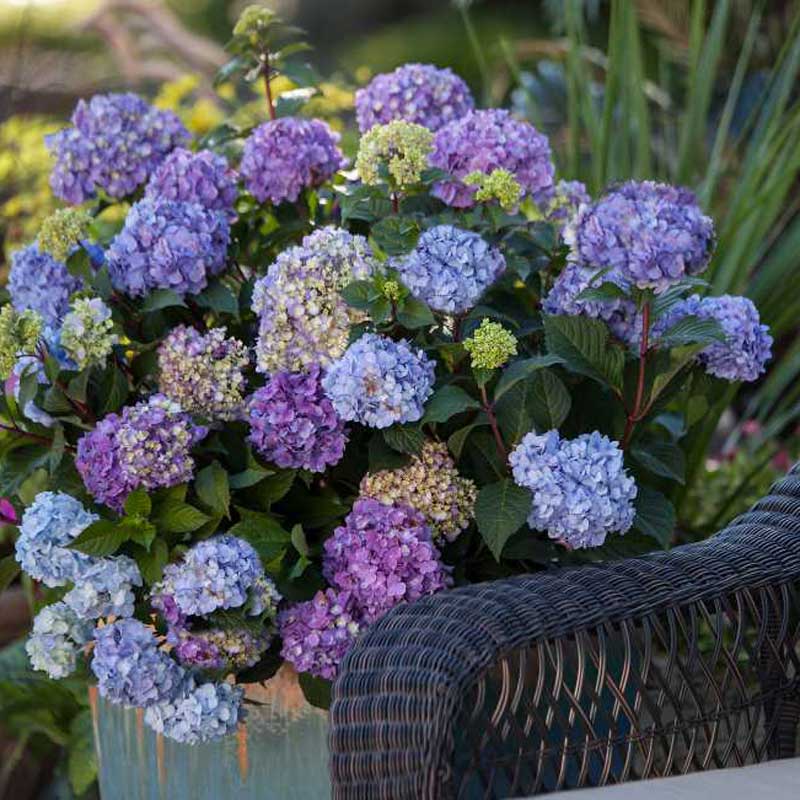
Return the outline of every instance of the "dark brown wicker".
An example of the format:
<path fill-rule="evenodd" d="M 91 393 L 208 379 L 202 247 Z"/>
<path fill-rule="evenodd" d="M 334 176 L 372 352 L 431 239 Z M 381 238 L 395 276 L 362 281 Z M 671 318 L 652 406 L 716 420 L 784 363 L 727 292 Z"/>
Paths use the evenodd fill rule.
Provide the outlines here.
<path fill-rule="evenodd" d="M 714 538 L 667 552 L 595 566 L 558 570 L 457 589 L 396 609 L 372 627 L 346 658 L 334 687 L 331 715 L 331 765 L 335 800 L 429 800 L 518 797 L 568 788 L 597 785 L 732 766 L 797 755 L 800 702 L 800 464 L 757 505 Z"/>

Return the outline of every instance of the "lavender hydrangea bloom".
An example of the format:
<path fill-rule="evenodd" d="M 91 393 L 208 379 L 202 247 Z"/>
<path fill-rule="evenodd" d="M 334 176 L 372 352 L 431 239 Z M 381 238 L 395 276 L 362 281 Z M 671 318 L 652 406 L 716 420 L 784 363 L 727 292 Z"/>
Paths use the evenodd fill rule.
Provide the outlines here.
<path fill-rule="evenodd" d="M 346 162 L 338 146 L 339 136 L 325 122 L 314 119 L 309 120 L 292 117 L 285 117 L 266 122 L 255 129 L 245 142 L 240 171 L 248 191 L 260 202 L 268 200 L 276 205 L 284 201 L 296 201 L 304 188 L 318 186 L 332 177 Z"/>
<path fill-rule="evenodd" d="M 133 615 L 135 600 L 133 587 L 142 586 L 142 578 L 136 562 L 125 555 L 107 558 L 97 559 L 94 563 L 82 570 L 74 588 L 65 595 L 64 601 L 80 619 L 93 619 L 106 616 L 129 617 Z"/>
<path fill-rule="evenodd" d="M 582 265 L 596 270 L 611 269 L 623 280 L 642 289 L 650 288 L 661 292 L 684 277 L 698 274 L 706 268 L 714 246 L 714 229 L 712 220 L 702 213 L 692 192 L 686 189 L 648 181 L 640 182 L 630 181 L 610 191 L 596 202 L 582 208 L 575 220 L 570 242 L 575 260 Z"/>
<path fill-rule="evenodd" d="M 515 482 L 533 492 L 533 500 L 528 522 L 532 528 L 548 532 L 549 537 L 575 549 L 601 546 L 608 534 L 613 532 L 624 533 L 631 527 L 635 513 L 633 502 L 637 494 L 636 482 L 625 471 L 622 452 L 617 443 L 596 432 L 581 435 L 571 440 L 562 439 L 555 429 L 541 435 L 531 432 L 524 437 L 509 457 Z"/>
<path fill-rule="evenodd" d="M 340 663 L 354 642 L 360 631 L 360 615 L 351 594 L 328 589 L 324 592 L 320 591 L 310 601 L 294 604 L 279 614 L 278 625 L 282 642 L 281 657 L 293 665 L 297 672 L 306 673 L 329 680 L 335 677 Z"/>
<path fill-rule="evenodd" d="M 569 222 L 577 213 L 582 206 L 591 203 L 591 198 L 585 186 L 581 181 L 571 181 L 559 180 L 555 186 L 552 193 L 541 204 L 545 217 L 549 221 L 563 226 Z"/>
<path fill-rule="evenodd" d="M 269 646 L 271 639 L 270 633 L 266 630 L 258 634 L 244 628 L 235 630 L 227 629 L 206 629 L 196 631 L 173 627 L 168 633 L 167 641 L 175 647 L 174 652 L 179 662 L 186 667 L 210 670 L 239 671 L 255 665 Z"/>
<path fill-rule="evenodd" d="M 151 173 L 172 149 L 189 141 L 189 134 L 174 112 L 155 109 L 134 93 L 94 95 L 89 102 L 80 100 L 71 118 L 73 127 L 66 128 L 46 138 L 47 144 L 56 161 L 50 180 L 55 195 L 71 204 L 78 204 L 94 197 L 98 188 L 114 198 L 121 198 L 131 194 L 146 181 Z"/>
<path fill-rule="evenodd" d="M 19 311 L 31 309 L 39 313 L 47 324 L 56 326 L 69 309 L 69 297 L 83 287 L 82 281 L 69 273 L 64 263 L 39 250 L 37 244 L 33 243 L 13 253 L 11 257 L 8 285 L 12 305 Z"/>
<path fill-rule="evenodd" d="M 251 308 L 260 318 L 258 339 L 256 345 L 257 369 L 267 374 L 280 370 L 301 371 L 315 364 L 325 367 L 346 350 L 351 322 L 360 319 L 342 298 L 340 291 L 354 279 L 365 279 L 378 271 L 379 266 L 365 237 L 351 234 L 343 229 L 330 226 L 320 229 L 305 237 L 300 246 L 290 248 L 280 254 L 264 276 L 255 283 Z"/>
<path fill-rule="evenodd" d="M 123 409 L 121 414 L 112 413 L 100 420 L 94 430 L 83 435 L 78 442 L 75 464 L 87 489 L 96 500 L 120 512 L 128 494 L 139 487 L 150 489 L 173 486 L 191 479 L 194 469 L 194 462 L 190 453 L 192 446 L 207 433 L 207 429 L 195 426 L 177 404 L 162 395 L 154 395 L 146 400 Z"/>
<path fill-rule="evenodd" d="M 252 395 L 247 406 L 247 417 L 250 427 L 249 440 L 264 457 L 283 468 L 300 468 L 322 473 L 326 467 L 337 463 L 343 456 L 347 439 L 343 421 L 338 418 L 331 402 L 321 388 L 321 369 L 316 364 L 306 373 L 276 372 L 267 384 Z"/>
<path fill-rule="evenodd" d="M 244 711 L 242 707 L 243 689 L 226 683 L 204 683 L 198 686 L 192 678 L 188 678 L 179 694 L 175 697 L 148 707 L 145 713 L 145 721 L 155 732 L 175 741 L 186 744 L 195 744 L 219 738 L 234 732 L 240 720 L 244 719 Z"/>
<path fill-rule="evenodd" d="M 257 579 L 263 577 L 263 569 L 256 551 L 246 541 L 230 535 L 220 535 L 197 543 L 186 552 L 181 562 L 169 565 L 165 568 L 162 581 L 152 587 L 151 598 L 152 605 L 159 610 L 170 624 L 180 624 L 183 617 L 207 615 L 218 609 L 238 608 L 248 601 L 248 591 Z"/>
<path fill-rule="evenodd" d="M 754 381 L 764 372 L 766 363 L 770 360 L 773 340 L 766 325 L 761 324 L 758 310 L 751 300 L 745 297 L 726 295 L 715 297 L 701 297 L 693 295 L 678 303 L 656 322 L 653 329 L 653 339 L 657 338 L 680 320 L 688 316 L 694 316 L 704 319 L 713 319 L 719 322 L 726 337 L 725 342 L 715 342 L 703 349 L 698 355 L 698 359 L 710 375 L 729 381 Z"/>
<path fill-rule="evenodd" d="M 197 294 L 207 287 L 209 277 L 220 273 L 224 268 L 230 233 L 228 221 L 223 214 L 205 208 L 199 204 L 147 198 L 134 204 L 127 217 L 123 229 L 113 240 L 107 252 L 107 260 L 110 278 L 114 287 L 132 296 L 141 296 L 155 289 L 169 289 L 181 294 Z"/>
<path fill-rule="evenodd" d="M 236 219 L 234 205 L 237 198 L 237 174 L 228 164 L 224 156 L 205 150 L 194 153 L 183 148 L 176 148 L 164 160 L 152 174 L 145 190 L 145 197 L 155 200 L 165 200 L 194 203 L 213 211 L 217 211 L 225 215 L 231 223 Z"/>
<path fill-rule="evenodd" d="M 431 532 L 422 514 L 403 504 L 386 505 L 369 497 L 356 501 L 343 526 L 338 527 L 324 543 L 323 574 L 333 587 L 351 593 L 362 612 L 364 621 L 370 624 L 399 603 L 410 602 L 445 588 L 451 583 L 449 570 L 441 561 L 439 551 L 432 542 Z"/>
<path fill-rule="evenodd" d="M 186 672 L 164 651 L 159 648 L 159 643 L 152 629 L 135 619 L 123 619 L 106 626 L 97 628 L 94 633 L 95 645 L 91 667 L 98 680 L 98 688 L 101 695 L 112 703 L 144 708 L 160 702 L 168 701 L 179 691 Z"/>
<path fill-rule="evenodd" d="M 34 619 L 32 632 L 25 645 L 26 650 L 33 668 L 47 673 L 50 678 L 62 679 L 74 672 L 79 651 L 84 644 L 91 639 L 93 624 L 78 619 L 72 610 L 65 602 L 58 602 L 44 607 Z"/>
<path fill-rule="evenodd" d="M 535 198 L 549 194 L 553 187 L 554 171 L 548 139 L 528 123 L 514 119 L 508 111 L 496 109 L 474 111 L 443 126 L 435 135 L 433 152 L 430 159 L 431 165 L 449 173 L 454 178 L 434 184 L 433 194 L 449 205 L 461 208 L 474 206 L 477 186 L 465 184 L 462 179 L 471 173 L 478 172 L 488 174 L 497 169 L 506 169 L 514 175 L 524 193 Z"/>
<path fill-rule="evenodd" d="M 376 75 L 367 86 L 357 91 L 355 95 L 356 115 L 360 132 L 364 133 L 377 124 L 386 124 L 394 120 L 402 120 L 422 125 L 432 131 L 436 131 L 448 122 L 460 118 L 474 109 L 474 100 L 465 82 L 448 68 L 439 68 L 428 64 L 410 63 L 401 66 L 391 72 Z"/>
<path fill-rule="evenodd" d="M 435 379 L 435 364 L 420 350 L 414 351 L 406 340 L 396 341 L 374 333 L 366 333 L 350 346 L 339 360 L 333 363 L 323 379 L 323 388 L 341 419 L 358 422 L 369 427 L 384 428 L 397 423 L 415 422 L 423 416 L 424 403 L 432 393 Z"/>
<path fill-rule="evenodd" d="M 62 492 L 41 492 L 23 514 L 19 536 L 16 542 L 16 559 L 24 571 L 33 578 L 51 587 L 62 586 L 77 579 L 93 562 L 91 556 L 66 548 L 83 530 L 98 519 L 97 515 L 86 510 L 78 500 Z"/>
<path fill-rule="evenodd" d="M 506 269 L 505 259 L 498 249 L 494 248 L 478 234 L 449 225 L 440 225 L 423 232 L 413 252 L 393 264 L 405 284 L 415 297 L 422 300 L 437 311 L 453 314 L 461 314 L 473 307 L 484 292 Z"/>

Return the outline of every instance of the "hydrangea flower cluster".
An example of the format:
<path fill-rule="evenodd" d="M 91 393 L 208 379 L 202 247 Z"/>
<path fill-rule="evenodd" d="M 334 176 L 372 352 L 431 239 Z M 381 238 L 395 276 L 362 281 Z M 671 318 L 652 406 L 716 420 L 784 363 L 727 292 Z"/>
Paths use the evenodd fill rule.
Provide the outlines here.
<path fill-rule="evenodd" d="M 71 309 L 64 318 L 60 333 L 60 344 L 68 358 L 72 360 L 80 370 L 95 364 L 103 364 L 119 339 L 114 332 L 114 326 L 111 309 L 99 298 L 78 298 L 72 304 Z"/>
<path fill-rule="evenodd" d="M 279 614 L 278 625 L 282 641 L 281 657 L 293 665 L 298 672 L 305 672 L 331 681 L 336 675 L 339 664 L 353 644 L 361 629 L 360 614 L 350 592 L 339 592 L 329 589 L 317 592 L 312 600 L 294 604 Z"/>
<path fill-rule="evenodd" d="M 381 471 L 365 475 L 360 484 L 360 496 L 377 500 L 386 505 L 396 504 L 412 508 L 422 514 L 430 528 L 434 541 L 441 539 L 452 541 L 467 528 L 472 518 L 478 491 L 474 481 L 460 476 L 445 444 L 426 440 L 419 455 L 413 457 L 409 464 L 398 469 Z"/>
<path fill-rule="evenodd" d="M 45 672 L 53 679 L 62 679 L 73 673 L 76 667 L 77 656 L 82 646 L 92 638 L 93 624 L 80 620 L 72 609 L 62 601 L 43 607 L 33 621 L 32 633 L 28 639 L 25 648 L 33 668 Z"/>
<path fill-rule="evenodd" d="M 124 555 L 97 559 L 81 570 L 74 587 L 65 596 L 63 601 L 82 619 L 93 619 L 106 616 L 129 617 L 133 615 L 135 602 L 133 587 L 142 586 L 142 578 L 136 562 Z"/>
<path fill-rule="evenodd" d="M 421 125 L 434 132 L 448 122 L 460 118 L 474 109 L 474 100 L 465 82 L 448 68 L 443 69 L 427 64 L 409 63 L 399 67 L 392 72 L 376 75 L 367 86 L 357 91 L 355 95 L 356 115 L 359 129 L 363 134 L 376 125 L 384 125 L 396 120 L 403 120 Z"/>
<path fill-rule="evenodd" d="M 424 517 L 419 511 L 404 505 L 388 505 L 370 498 L 363 498 L 356 501 L 343 526 L 338 527 L 324 543 L 323 574 L 334 589 L 351 593 L 366 623 L 371 623 L 398 604 L 413 601 L 447 587 L 451 582 L 448 568 L 442 562 Z"/>
<path fill-rule="evenodd" d="M 571 440 L 563 439 L 555 429 L 541 435 L 531 432 L 524 437 L 509 457 L 515 483 L 531 490 L 533 497 L 528 523 L 532 528 L 547 532 L 548 536 L 573 549 L 601 546 L 610 532 L 625 533 L 632 525 L 635 513 L 633 502 L 637 494 L 636 482 L 627 474 L 623 464 L 623 454 L 617 443 L 598 433 L 583 434 Z"/>
<path fill-rule="evenodd" d="M 493 284 L 505 270 L 505 260 L 500 251 L 493 247 L 478 234 L 449 225 L 438 225 L 424 232 L 420 237 L 414 250 L 407 257 L 397 260 L 394 264 L 402 280 L 415 297 L 422 300 L 435 310 L 452 314 L 461 314 L 473 307 L 486 289 Z"/>
<path fill-rule="evenodd" d="M 725 342 L 715 342 L 703 349 L 697 356 L 709 374 L 728 381 L 754 381 L 764 372 L 766 364 L 770 358 L 773 340 L 766 325 L 761 324 L 758 311 L 752 301 L 746 297 L 725 295 L 714 297 L 701 297 L 692 295 L 674 306 L 656 322 L 652 333 L 655 339 L 683 318 L 690 316 L 716 320 L 721 326 L 726 338 Z"/>
<path fill-rule="evenodd" d="M 285 201 L 295 202 L 303 189 L 315 187 L 330 179 L 346 162 L 338 146 L 339 136 L 325 122 L 314 119 L 309 120 L 292 117 L 284 117 L 264 123 L 255 129 L 245 142 L 240 169 L 247 190 L 260 202 L 269 201 L 275 205 Z"/>
<path fill-rule="evenodd" d="M 5 305 L 0 311 L 0 377 L 5 378 L 13 373 L 20 357 L 24 358 L 36 352 L 42 332 L 43 320 L 37 312 L 29 309 L 19 312 L 11 305 Z"/>
<path fill-rule="evenodd" d="M 113 240 L 107 252 L 107 260 L 110 278 L 115 288 L 132 296 L 142 296 L 155 289 L 169 289 L 179 294 L 197 294 L 207 287 L 209 278 L 223 271 L 230 235 L 228 220 L 222 213 L 209 210 L 199 204 L 146 198 L 134 204 L 127 216 L 122 230 Z"/>
<path fill-rule="evenodd" d="M 81 437 L 78 442 L 75 463 L 87 489 L 96 500 L 120 512 L 128 494 L 140 486 L 149 490 L 176 485 L 191 479 L 194 471 L 194 462 L 190 453 L 192 446 L 207 433 L 206 429 L 193 425 L 189 416 L 181 410 L 180 406 L 163 395 L 154 395 L 144 401 L 124 408 L 120 414 L 112 413 L 100 420 L 95 428 Z"/>
<path fill-rule="evenodd" d="M 449 205 L 460 208 L 471 207 L 475 202 L 476 187 L 465 184 L 463 178 L 475 172 L 488 174 L 497 169 L 505 169 L 513 175 L 522 188 L 523 194 L 535 197 L 548 194 L 553 188 L 554 169 L 548 139 L 528 123 L 514 119 L 508 111 L 496 109 L 474 111 L 443 126 L 435 135 L 430 164 L 449 173 L 454 178 L 437 183 L 434 187 L 433 194 Z"/>
<path fill-rule="evenodd" d="M 47 143 L 56 160 L 50 182 L 55 195 L 71 204 L 79 204 L 94 197 L 99 189 L 116 199 L 128 196 L 147 181 L 148 177 L 170 151 L 188 141 L 189 135 L 177 116 L 173 112 L 155 109 L 133 93 L 96 95 L 87 103 L 81 99 L 72 116 L 72 125 L 47 138 Z"/>
<path fill-rule="evenodd" d="M 420 350 L 414 351 L 406 340 L 395 341 L 373 333 L 366 333 L 350 346 L 339 360 L 333 363 L 323 379 L 323 387 L 339 417 L 344 420 L 358 422 L 369 427 L 384 428 L 397 423 L 415 422 L 422 417 L 424 403 L 432 393 L 435 376 L 435 364 Z"/>
<path fill-rule="evenodd" d="M 572 181 L 560 180 L 556 184 L 552 193 L 541 203 L 542 211 L 546 219 L 554 223 L 565 225 L 570 222 L 582 206 L 591 203 L 591 198 L 584 184 L 579 181 Z"/>
<path fill-rule="evenodd" d="M 66 208 L 57 210 L 43 221 L 37 239 L 41 252 L 50 254 L 57 261 L 64 262 L 85 234 L 91 220 L 89 213 L 83 209 L 73 208 Z"/>
<path fill-rule="evenodd" d="M 714 228 L 712 220 L 702 213 L 693 194 L 687 189 L 649 181 L 638 182 L 630 181 L 610 191 L 593 204 L 582 207 L 576 219 L 569 239 L 575 260 L 581 265 L 594 270 L 609 269 L 618 274 L 622 281 L 642 289 L 650 289 L 661 292 L 683 278 L 701 273 L 707 265 L 714 247 Z"/>
<path fill-rule="evenodd" d="M 240 629 L 215 628 L 194 631 L 179 627 L 169 629 L 167 641 L 174 646 L 174 652 L 179 662 L 186 667 L 227 672 L 241 670 L 255 665 L 269 645 L 271 638 L 270 634 L 265 630 L 257 634 L 244 628 Z"/>
<path fill-rule="evenodd" d="M 247 403 L 247 417 L 250 427 L 249 440 L 260 454 L 282 468 L 299 468 L 322 473 L 327 466 L 335 465 L 343 456 L 347 439 L 343 421 L 339 419 L 331 402 L 322 390 L 320 367 L 314 364 L 307 373 L 291 373 L 282 371 L 274 373 L 268 383 L 253 394 Z"/>
<path fill-rule="evenodd" d="M 149 180 L 145 192 L 145 197 L 155 200 L 165 200 L 197 204 L 209 210 L 220 212 L 232 223 L 236 217 L 234 207 L 237 197 L 237 174 L 228 164 L 224 156 L 205 150 L 194 153 L 184 148 L 175 148 L 155 170 Z"/>
<path fill-rule="evenodd" d="M 267 274 L 257 281 L 253 291 L 252 309 L 261 318 L 256 346 L 257 370 L 268 374 L 280 370 L 301 371 L 317 363 L 324 368 L 345 352 L 354 315 L 340 295 L 340 290 L 354 279 L 365 279 L 377 271 L 378 265 L 365 238 L 334 227 L 326 227 L 306 236 L 301 245 L 284 250 L 269 268 Z"/>
<path fill-rule="evenodd" d="M 373 185 L 383 182 L 382 168 L 386 167 L 391 185 L 401 189 L 419 183 L 427 166 L 432 146 L 433 134 L 423 126 L 400 120 L 396 120 L 387 124 L 374 126 L 361 139 L 355 167 L 363 183 Z"/>
<path fill-rule="evenodd" d="M 484 317 L 479 326 L 470 337 L 463 341 L 464 349 L 470 354 L 471 366 L 475 369 L 497 369 L 503 366 L 509 359 L 517 354 L 517 338 L 499 323 Z"/>
<path fill-rule="evenodd" d="M 39 313 L 47 324 L 56 326 L 68 310 L 71 295 L 82 288 L 82 281 L 69 273 L 64 263 L 55 259 L 47 253 L 40 250 L 37 244 L 33 243 L 13 253 L 11 259 L 8 286 L 12 304 L 19 311 L 30 309 Z"/>
<path fill-rule="evenodd" d="M 211 419 L 230 420 L 238 418 L 242 411 L 246 381 L 243 371 L 249 363 L 247 347 L 239 340 L 226 337 L 224 328 L 215 328 L 203 333 L 189 326 L 176 326 L 164 339 L 158 349 L 159 388 L 165 395 L 179 404 L 185 412 L 201 415 Z"/>
<path fill-rule="evenodd" d="M 463 178 L 464 185 L 476 187 L 474 199 L 479 202 L 497 201 L 501 208 L 508 211 L 515 209 L 518 205 L 523 193 L 521 185 L 510 171 L 502 168 L 492 170 L 489 174 L 478 171 L 471 172 Z"/>

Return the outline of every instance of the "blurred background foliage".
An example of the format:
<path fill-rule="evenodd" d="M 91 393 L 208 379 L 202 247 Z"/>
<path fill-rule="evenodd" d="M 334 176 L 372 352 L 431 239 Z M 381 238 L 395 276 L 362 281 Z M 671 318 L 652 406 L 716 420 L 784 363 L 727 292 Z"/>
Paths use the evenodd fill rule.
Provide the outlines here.
<path fill-rule="evenodd" d="M 688 464 L 676 542 L 706 537 L 746 508 L 800 455 L 800 288 L 800 8 L 795 0 L 467 0 L 433 4 L 419 0 L 274 0 L 266 4 L 303 29 L 315 47 L 312 59 L 322 78 L 319 92 L 303 105 L 287 79 L 274 88 L 304 113 L 324 117 L 343 133 L 345 149 L 352 155 L 356 141 L 352 121 L 353 91 L 375 74 L 411 60 L 452 67 L 469 82 L 480 104 L 509 106 L 550 135 L 560 178 L 583 180 L 593 193 L 614 180 L 652 178 L 691 186 L 717 222 L 718 246 L 711 268 L 712 293 L 745 293 L 755 301 L 776 338 L 775 357 L 764 379 L 745 388 L 735 386 L 687 411 L 689 424 L 682 433 Z M 11 251 L 34 237 L 41 219 L 55 207 L 47 183 L 50 166 L 42 136 L 63 124 L 78 98 L 103 90 L 132 88 L 179 112 L 197 136 L 209 134 L 232 113 L 238 125 L 254 125 L 265 118 L 262 98 L 226 83 L 213 90 L 213 75 L 226 58 L 223 46 L 244 1 L 221 0 L 0 0 L 0 267 Z M 17 644 L 0 652 L 0 797 L 67 797 L 93 794 L 91 728 L 82 685 L 54 684 L 31 672 Z M 21 610 L 41 602 L 27 584 L 16 593 L 6 591 L 0 613 L 0 644 L 19 634 Z M 10 547 L 0 528 L 0 556 Z"/>

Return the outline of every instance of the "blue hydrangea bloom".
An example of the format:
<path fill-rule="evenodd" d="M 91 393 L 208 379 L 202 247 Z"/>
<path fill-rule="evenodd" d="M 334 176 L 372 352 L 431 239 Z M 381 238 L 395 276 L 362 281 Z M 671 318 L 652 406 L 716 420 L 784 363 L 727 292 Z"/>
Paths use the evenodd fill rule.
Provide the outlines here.
<path fill-rule="evenodd" d="M 82 288 L 82 281 L 69 273 L 64 263 L 39 250 L 37 244 L 33 243 L 13 253 L 11 257 L 8 286 L 12 304 L 19 311 L 31 309 L 39 313 L 47 324 L 56 325 L 69 309 L 69 299 L 72 294 Z"/>
<path fill-rule="evenodd" d="M 498 249 L 494 248 L 478 234 L 449 225 L 439 225 L 426 231 L 421 235 L 413 252 L 393 264 L 405 284 L 415 297 L 422 300 L 437 311 L 453 314 L 461 314 L 473 307 L 484 292 L 505 270 L 505 259 Z"/>
<path fill-rule="evenodd" d="M 175 698 L 149 707 L 145 714 L 145 721 L 155 731 L 175 741 L 187 744 L 195 744 L 219 738 L 235 731 L 239 721 L 245 716 L 242 705 L 243 689 L 226 683 L 204 683 L 198 686 L 190 677 L 181 691 Z"/>
<path fill-rule="evenodd" d="M 565 240 L 571 245 L 573 257 L 582 265 L 595 270 L 608 269 L 616 271 L 623 280 L 642 289 L 652 288 L 659 293 L 683 278 L 701 273 L 707 265 L 714 247 L 714 228 L 712 220 L 702 213 L 692 192 L 686 189 L 649 181 L 640 182 L 630 181 L 610 191 L 593 204 L 582 207 Z"/>
<path fill-rule="evenodd" d="M 533 499 L 528 522 L 532 528 L 547 532 L 548 536 L 573 549 L 601 546 L 610 532 L 624 533 L 631 527 L 635 514 L 633 502 L 637 494 L 636 482 L 627 474 L 623 464 L 623 454 L 617 443 L 596 432 L 581 435 L 571 440 L 562 439 L 555 429 L 541 435 L 531 432 L 524 437 L 509 457 L 515 483 L 532 491 Z"/>
<path fill-rule="evenodd" d="M 264 575 L 263 568 L 256 552 L 250 544 L 232 535 L 220 535 L 200 542 L 186 552 L 182 561 L 166 567 L 162 581 L 152 587 L 151 597 L 153 606 L 161 611 L 170 624 L 179 624 L 182 617 L 207 615 L 218 609 L 238 608 L 248 601 L 248 591 L 254 583 Z"/>
<path fill-rule="evenodd" d="M 16 558 L 23 570 L 33 578 L 51 587 L 62 586 L 71 581 L 75 581 L 93 562 L 92 557 L 66 548 L 87 526 L 98 519 L 97 515 L 86 510 L 78 500 L 62 492 L 42 492 L 37 495 L 33 503 L 25 510 L 20 525 L 20 533 L 16 543 Z"/>
<path fill-rule="evenodd" d="M 82 571 L 74 587 L 64 597 L 65 603 L 82 619 L 93 619 L 106 616 L 129 617 L 133 615 L 135 600 L 133 587 L 142 586 L 142 578 L 136 562 L 126 556 L 117 556 L 97 560 Z"/>
<path fill-rule="evenodd" d="M 323 387 L 341 419 L 358 422 L 369 427 L 384 428 L 397 423 L 415 422 L 422 417 L 424 404 L 432 392 L 435 379 L 435 364 L 420 350 L 414 351 L 406 340 L 397 341 L 372 333 L 366 333 L 348 347 L 343 356 L 333 363 L 323 380 Z"/>
<path fill-rule="evenodd" d="M 67 677 L 75 670 L 78 653 L 83 645 L 91 639 L 93 626 L 90 622 L 79 620 L 72 609 L 65 602 L 58 602 L 42 608 L 33 621 L 33 630 L 26 643 L 26 650 L 33 668 L 47 673 L 51 678 L 60 679 Z"/>
<path fill-rule="evenodd" d="M 138 707 L 145 707 L 172 699 L 179 692 L 186 672 L 162 649 L 152 629 L 139 621 L 129 617 L 96 629 L 94 634 L 95 646 L 91 667 L 98 680 L 98 688 L 101 695 L 112 703 Z"/>
<path fill-rule="evenodd" d="M 761 324 L 758 310 L 751 300 L 745 297 L 726 295 L 715 297 L 702 297 L 692 295 L 674 306 L 655 323 L 653 330 L 653 340 L 657 338 L 680 320 L 688 316 L 694 316 L 704 319 L 713 319 L 720 323 L 727 340 L 709 345 L 699 353 L 698 359 L 710 375 L 729 381 L 754 381 L 764 372 L 766 363 L 770 360 L 773 340 L 766 325 Z"/>
<path fill-rule="evenodd" d="M 230 236 L 229 223 L 224 215 L 194 203 L 154 199 L 143 199 L 132 206 L 122 231 L 115 237 L 106 253 L 109 272 L 112 283 L 116 288 L 132 296 L 141 296 L 155 289 L 170 289 L 180 294 L 197 294 L 207 287 L 209 277 L 218 274 L 223 270 Z"/>

